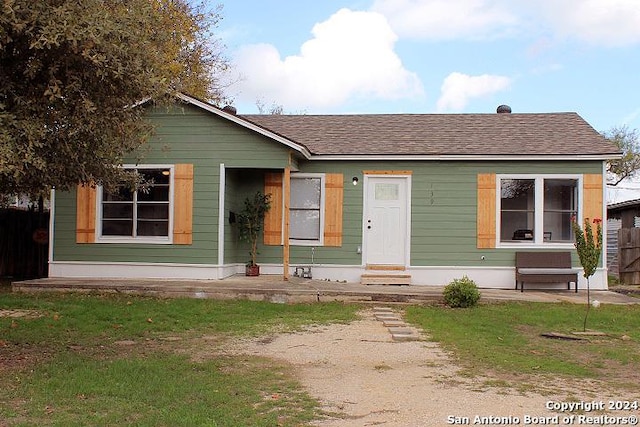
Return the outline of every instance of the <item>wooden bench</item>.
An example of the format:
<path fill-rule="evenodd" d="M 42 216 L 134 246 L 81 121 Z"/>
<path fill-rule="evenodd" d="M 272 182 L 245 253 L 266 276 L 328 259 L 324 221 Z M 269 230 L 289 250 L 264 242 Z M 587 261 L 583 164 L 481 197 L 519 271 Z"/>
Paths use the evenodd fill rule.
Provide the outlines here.
<path fill-rule="evenodd" d="M 518 288 L 518 282 L 522 293 L 524 290 L 524 282 L 545 283 L 552 283 L 567 282 L 567 289 L 570 289 L 571 282 L 575 283 L 575 291 L 577 294 L 578 288 L 578 273 L 581 269 L 572 268 L 571 256 L 571 252 L 516 252 L 516 291 Z"/>

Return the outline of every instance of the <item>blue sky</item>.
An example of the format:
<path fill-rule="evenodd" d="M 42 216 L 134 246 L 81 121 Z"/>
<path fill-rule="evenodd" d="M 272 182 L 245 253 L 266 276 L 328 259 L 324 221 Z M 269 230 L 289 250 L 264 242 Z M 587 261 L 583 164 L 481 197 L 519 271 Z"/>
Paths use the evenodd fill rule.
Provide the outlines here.
<path fill-rule="evenodd" d="M 222 20 L 217 32 L 234 67 L 227 79 L 232 82 L 227 90 L 240 114 L 258 113 L 257 103 L 282 106 L 286 113 L 326 114 L 357 113 L 493 113 L 499 104 L 509 104 L 515 113 L 576 111 L 600 132 L 622 125 L 640 129 L 640 0 L 297 0 L 223 0 Z"/>

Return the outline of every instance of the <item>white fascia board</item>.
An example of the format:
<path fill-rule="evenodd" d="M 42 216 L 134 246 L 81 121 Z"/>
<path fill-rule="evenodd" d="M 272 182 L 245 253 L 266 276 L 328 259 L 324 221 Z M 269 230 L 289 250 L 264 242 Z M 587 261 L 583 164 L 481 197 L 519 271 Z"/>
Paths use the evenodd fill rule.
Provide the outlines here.
<path fill-rule="evenodd" d="M 521 155 L 312 155 L 308 160 L 317 161 L 569 161 L 582 160 L 580 161 L 594 160 L 601 161 L 620 158 L 620 154 L 612 154 L 608 155 L 531 155 L 527 156 Z"/>
<path fill-rule="evenodd" d="M 179 93 L 176 96 L 183 101 L 198 107 L 226 119 L 255 132 L 281 143 L 286 146 L 295 150 L 302 154 L 306 159 L 310 159 L 311 155 L 307 148 L 279 135 L 269 131 L 252 123 L 245 120 L 237 115 L 231 114 L 209 104 L 183 94 Z"/>

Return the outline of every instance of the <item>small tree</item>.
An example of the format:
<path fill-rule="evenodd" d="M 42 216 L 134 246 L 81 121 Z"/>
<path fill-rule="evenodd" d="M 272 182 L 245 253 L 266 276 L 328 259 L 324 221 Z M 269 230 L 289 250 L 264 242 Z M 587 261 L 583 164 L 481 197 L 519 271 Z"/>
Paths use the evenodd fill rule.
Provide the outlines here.
<path fill-rule="evenodd" d="M 585 218 L 584 225 L 584 232 L 574 217 L 572 219 L 572 226 L 575 236 L 575 246 L 584 272 L 583 274 L 587 281 L 587 310 L 584 318 L 583 327 L 583 331 L 586 331 L 586 324 L 591 304 L 590 299 L 590 284 L 589 279 L 595 272 L 598 266 L 603 243 L 602 232 L 601 219 L 597 218 L 592 221 L 596 226 L 596 235 L 594 236 L 592 227 L 589 218 Z"/>
<path fill-rule="evenodd" d="M 239 230 L 239 239 L 250 243 L 250 261 L 246 264 L 249 266 L 256 266 L 257 248 L 258 239 L 263 228 L 264 220 L 266 214 L 270 208 L 270 202 L 271 194 L 264 194 L 259 191 L 252 197 L 247 197 L 244 202 L 244 209 L 238 215 L 237 221 Z"/>

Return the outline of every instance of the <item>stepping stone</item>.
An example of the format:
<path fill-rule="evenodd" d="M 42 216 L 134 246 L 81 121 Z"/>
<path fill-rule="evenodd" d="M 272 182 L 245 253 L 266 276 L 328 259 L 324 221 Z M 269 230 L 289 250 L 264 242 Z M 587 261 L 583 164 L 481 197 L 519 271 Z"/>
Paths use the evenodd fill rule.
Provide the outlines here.
<path fill-rule="evenodd" d="M 383 312 L 379 313 L 374 313 L 374 317 L 379 318 L 387 318 L 391 317 L 398 318 L 402 317 L 399 314 L 391 312 Z"/>
<path fill-rule="evenodd" d="M 414 330 L 410 328 L 406 327 L 389 327 L 388 329 L 393 336 L 393 334 L 404 335 L 408 335 L 415 334 Z"/>
<path fill-rule="evenodd" d="M 414 329 L 406 327 L 388 327 L 394 341 L 416 341 L 420 340 L 420 336 Z"/>
<path fill-rule="evenodd" d="M 394 319 L 392 320 L 383 320 L 383 325 L 386 327 L 401 327 L 406 326 L 406 323 L 400 320 L 396 320 Z"/>
<path fill-rule="evenodd" d="M 394 313 L 393 309 L 388 307 L 382 307 L 378 306 L 373 308 L 374 312 L 381 313 Z"/>
<path fill-rule="evenodd" d="M 385 318 L 392 317 L 397 318 L 402 317 L 398 314 L 394 313 L 375 313 L 374 315 L 376 318 L 381 317 Z"/>
<path fill-rule="evenodd" d="M 403 342 L 410 341 L 417 341 L 420 339 L 417 335 L 411 334 L 407 335 L 403 334 L 392 334 L 392 337 L 393 341 Z"/>
<path fill-rule="evenodd" d="M 388 317 L 376 317 L 376 320 L 384 322 L 385 321 L 397 321 L 399 322 L 403 320 L 399 317 L 395 316 L 390 316 Z"/>

